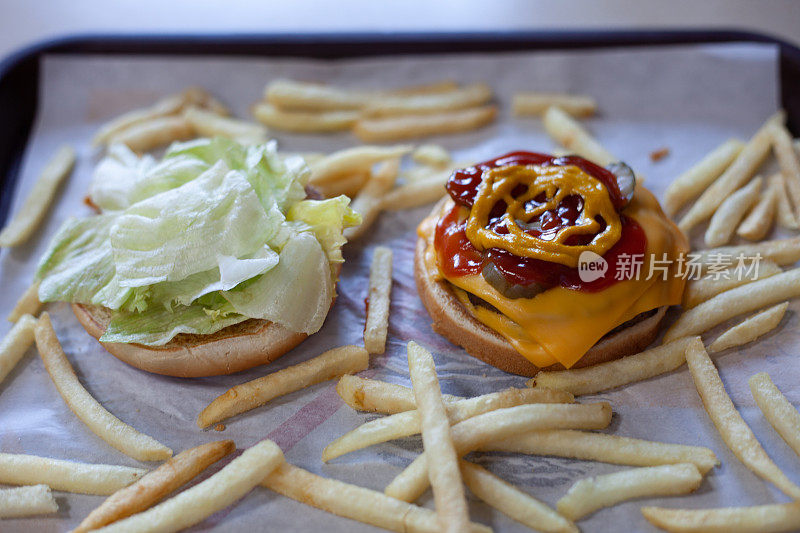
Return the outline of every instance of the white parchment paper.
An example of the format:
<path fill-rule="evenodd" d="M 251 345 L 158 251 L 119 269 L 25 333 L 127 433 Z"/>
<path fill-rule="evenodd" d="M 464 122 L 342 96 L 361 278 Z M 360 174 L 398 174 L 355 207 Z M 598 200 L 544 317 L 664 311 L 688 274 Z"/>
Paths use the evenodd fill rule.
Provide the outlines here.
<path fill-rule="evenodd" d="M 90 214 L 82 202 L 98 154 L 89 147 L 90 136 L 104 120 L 192 84 L 206 87 L 244 117 L 268 80 L 281 76 L 345 85 L 382 87 L 452 78 L 462 82 L 490 81 L 502 107 L 498 123 L 477 132 L 437 139 L 460 159 L 483 160 L 516 149 L 546 151 L 554 148 L 537 119 L 511 119 L 508 103 L 514 91 L 523 89 L 587 93 L 597 97 L 602 114 L 586 123 L 607 148 L 647 177 L 647 186 L 659 195 L 674 176 L 732 135 L 747 138 L 777 107 L 777 51 L 773 46 L 745 44 L 548 53 L 399 57 L 337 61 L 255 58 L 50 57 L 43 59 L 39 111 L 13 201 L 16 208 L 57 146 L 66 141 L 78 148 L 79 164 L 37 237 L 24 247 L 0 252 L 0 317 L 5 315 L 30 281 L 37 260 L 60 224 L 69 216 Z M 470 396 L 524 384 L 524 379 L 506 374 L 473 359 L 431 331 L 430 320 L 417 295 L 411 266 L 416 226 L 428 207 L 395 214 L 384 214 L 365 239 L 347 245 L 338 298 L 322 330 L 272 365 L 229 376 L 187 380 L 147 374 L 112 358 L 80 327 L 66 304 L 48 305 L 65 349 L 87 389 L 115 415 L 178 451 L 213 439 L 232 438 L 241 449 L 269 436 L 281 445 L 289 460 L 313 472 L 380 490 L 420 452 L 419 438 L 383 444 L 322 464 L 320 454 L 326 443 L 373 417 L 344 407 L 329 382 L 274 400 L 266 406 L 227 421 L 225 432 L 201 431 L 195 425 L 196 416 L 209 401 L 229 387 L 312 357 L 334 346 L 361 342 L 369 260 L 375 244 L 390 245 L 396 253 L 387 354 L 374 357 L 368 375 L 408 385 L 405 343 L 412 338 L 434 350 L 442 385 L 447 393 Z M 701 406 L 687 369 L 599 396 L 613 403 L 615 418 L 608 431 L 621 435 L 712 447 L 722 461 L 693 496 L 630 502 L 594 514 L 579 524 L 584 531 L 653 530 L 638 511 L 642 503 L 686 507 L 702 507 L 787 501 L 785 497 L 744 468 L 726 448 Z M 64 405 L 33 349 L 0 387 L 0 451 L 124 465 L 137 464 L 92 434 Z M 769 453 L 793 480 L 800 481 L 800 463 L 754 408 L 745 380 L 756 371 L 766 370 L 792 401 L 800 401 L 796 302 L 778 330 L 754 344 L 727 352 L 716 359 L 727 388 Z M 329 515 L 258 488 L 238 503 L 196 526 L 196 531 L 289 530 L 370 531 L 374 528 Z M 555 458 L 486 453 L 475 460 L 551 505 L 580 477 L 616 471 L 623 467 Z M 0 521 L 1 531 L 63 531 L 75 526 L 103 498 L 58 493 L 59 513 L 49 518 Z M 358 143 L 351 135 L 309 136 L 276 134 L 282 149 L 332 151 Z M 472 517 L 501 531 L 522 531 L 523 527 L 471 497 Z M 667 146 L 671 155 L 659 162 L 650 162 L 649 153 Z M 432 506 L 430 492 L 420 502 Z"/>

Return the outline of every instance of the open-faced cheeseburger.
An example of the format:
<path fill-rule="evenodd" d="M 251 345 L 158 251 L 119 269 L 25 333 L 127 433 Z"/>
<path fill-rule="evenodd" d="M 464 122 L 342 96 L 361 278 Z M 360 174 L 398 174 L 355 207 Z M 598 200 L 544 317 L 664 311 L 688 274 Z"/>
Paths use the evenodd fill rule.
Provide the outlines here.
<path fill-rule="evenodd" d="M 686 238 L 663 213 L 654 195 L 636 183 L 633 172 L 621 162 L 606 169 L 577 156 L 558 157 L 528 152 L 516 152 L 454 172 L 447 183 L 447 196 L 420 225 L 415 265 L 418 291 L 433 320 L 433 329 L 471 354 L 505 371 L 530 376 L 542 368 L 566 368 L 592 365 L 637 352 L 655 340 L 667 306 L 680 303 L 685 281 L 679 273 L 680 259 L 689 250 Z"/>
<path fill-rule="evenodd" d="M 70 302 L 80 323 L 116 357 L 136 367 L 156 373 L 186 377 L 225 374 L 272 361 L 321 328 L 333 301 L 342 258 L 343 228 L 359 223 L 361 217 L 350 209 L 347 196 L 323 200 L 309 198 L 306 186 L 310 173 L 302 158 L 280 158 L 274 142 L 249 147 L 220 137 L 173 145 L 159 163 L 150 156 L 138 157 L 123 145 L 111 146 L 109 155 L 98 164 L 87 200 L 100 212 L 93 216 L 66 220 L 41 260 L 37 273 L 40 300 Z"/>

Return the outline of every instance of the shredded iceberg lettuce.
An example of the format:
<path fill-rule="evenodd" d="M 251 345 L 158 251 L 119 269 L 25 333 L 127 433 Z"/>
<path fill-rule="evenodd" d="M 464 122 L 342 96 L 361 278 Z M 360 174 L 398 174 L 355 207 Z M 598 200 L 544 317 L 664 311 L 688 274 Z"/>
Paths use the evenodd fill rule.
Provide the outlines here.
<path fill-rule="evenodd" d="M 180 333 L 209 334 L 252 317 L 272 321 L 295 331 L 311 334 L 321 327 L 334 296 L 336 264 L 342 262 L 343 229 L 360 223 L 360 216 L 350 208 L 347 196 L 318 201 L 304 199 L 309 172 L 301 158 L 280 159 L 274 142 L 246 147 L 228 139 L 205 139 L 172 145 L 160 163 L 148 155 L 140 158 L 123 146 L 114 146 L 96 168 L 90 190 L 90 198 L 102 211 L 101 215 L 66 221 L 41 259 L 36 276 L 40 283 L 39 296 L 42 301 L 63 301 L 103 306 L 112 310 L 112 319 L 101 341 L 163 345 Z"/>

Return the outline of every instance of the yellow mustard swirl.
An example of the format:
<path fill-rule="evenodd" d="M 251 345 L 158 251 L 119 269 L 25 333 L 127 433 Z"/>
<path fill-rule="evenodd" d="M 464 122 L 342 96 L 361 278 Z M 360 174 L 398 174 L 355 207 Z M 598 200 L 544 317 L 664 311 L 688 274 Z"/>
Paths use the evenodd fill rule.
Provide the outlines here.
<path fill-rule="evenodd" d="M 604 184 L 576 166 L 511 165 L 492 169 L 485 172 L 466 225 L 466 236 L 477 249 L 500 248 L 520 257 L 535 258 L 576 268 L 581 253 L 589 250 L 601 256 L 618 241 L 621 235 L 621 222 Z M 583 209 L 574 225 L 561 227 L 552 239 L 548 239 L 532 236 L 521 227 L 518 221 L 525 223 L 547 211 L 556 209 L 562 200 L 571 195 L 580 195 L 583 200 Z M 502 217 L 509 234 L 500 234 L 487 227 L 492 209 L 501 200 L 508 206 Z M 590 243 L 585 245 L 567 245 L 565 240 L 574 235 L 595 235 Z M 526 204 L 542 193 L 546 196 L 546 201 L 527 211 Z M 512 194 L 519 185 L 527 186 L 527 190 L 519 195 Z M 602 231 L 597 216 L 605 220 L 606 226 Z"/>

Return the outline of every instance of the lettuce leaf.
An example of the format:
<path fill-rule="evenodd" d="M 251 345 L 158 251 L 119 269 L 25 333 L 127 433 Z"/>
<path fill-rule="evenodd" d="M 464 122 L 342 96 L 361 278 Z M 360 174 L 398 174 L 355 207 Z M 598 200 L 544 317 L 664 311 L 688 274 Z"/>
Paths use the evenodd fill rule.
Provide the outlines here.
<path fill-rule="evenodd" d="M 246 147 L 228 139 L 203 139 L 173 144 L 161 162 L 147 156 L 141 158 L 122 145 L 113 146 L 97 166 L 90 189 L 91 198 L 104 214 L 83 219 L 69 219 L 62 227 L 41 260 L 37 273 L 42 301 L 64 301 L 98 305 L 112 309 L 112 320 L 102 340 L 162 345 L 180 333 L 209 334 L 249 318 L 270 320 L 298 332 L 313 333 L 321 327 L 334 296 L 336 265 L 342 262 L 343 229 L 361 222 L 345 196 L 322 201 L 306 200 L 304 188 L 310 174 L 302 158 L 279 158 L 274 142 Z"/>
<path fill-rule="evenodd" d="M 223 162 L 219 162 L 197 178 L 179 187 L 162 193 L 132 205 L 116 218 L 110 230 L 110 240 L 117 272 L 121 278 L 121 285 L 128 287 L 144 286 L 166 281 L 180 281 L 192 275 L 218 267 L 218 256 L 243 257 L 260 250 L 279 229 L 285 217 L 276 209 L 265 212 L 248 181 L 239 171 L 230 170 Z"/>
<path fill-rule="evenodd" d="M 330 264 L 336 264 L 344 262 L 341 252 L 341 246 L 347 242 L 343 234 L 343 228 L 354 226 L 361 223 L 361 215 L 349 208 L 350 199 L 346 196 L 342 195 L 335 198 L 320 201 L 314 200 L 305 200 L 292 205 L 287 215 L 287 220 L 304 222 L 313 233 L 325 251 Z"/>
<path fill-rule="evenodd" d="M 178 306 L 169 310 L 160 306 L 152 306 L 143 312 L 115 311 L 104 333 L 99 340 L 103 342 L 134 343 L 156 346 L 165 344 L 180 333 L 191 334 L 210 334 L 232 325 L 245 321 L 248 317 L 230 312 L 228 308 L 193 304 L 189 306 Z"/>
<path fill-rule="evenodd" d="M 334 294 L 334 284 L 326 256 L 319 242 L 310 233 L 300 233 L 286 244 L 281 252 L 278 265 L 268 272 L 230 291 L 222 292 L 223 297 L 230 303 L 236 312 L 249 317 L 262 319 L 278 323 L 290 330 L 310 334 L 320 329 L 330 307 Z"/>

